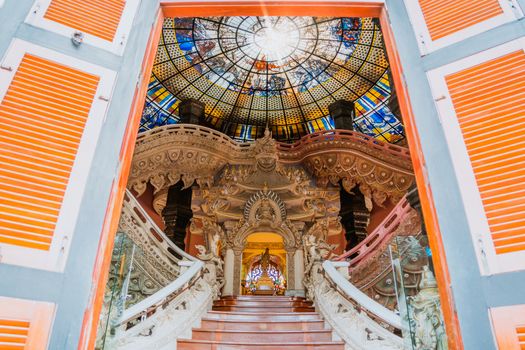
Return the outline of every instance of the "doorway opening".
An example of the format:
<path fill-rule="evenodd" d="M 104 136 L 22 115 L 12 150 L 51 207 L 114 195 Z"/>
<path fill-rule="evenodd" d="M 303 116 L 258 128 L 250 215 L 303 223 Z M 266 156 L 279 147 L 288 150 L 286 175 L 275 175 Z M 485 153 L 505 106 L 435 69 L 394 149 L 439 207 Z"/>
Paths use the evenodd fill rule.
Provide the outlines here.
<path fill-rule="evenodd" d="M 137 113 L 134 127 L 143 132 L 159 127 L 168 129 L 177 123 L 194 125 L 215 130 L 218 134 L 210 133 L 216 142 L 227 144 L 232 140 L 225 140 L 220 133 L 238 141 L 249 142 L 263 137 L 268 129 L 274 138 L 286 144 L 297 142 L 304 136 L 325 130 L 345 130 L 345 118 L 351 116 L 355 122 L 363 116 L 355 131 L 361 132 L 370 130 L 379 141 L 410 147 L 416 181 L 420 184 L 425 182 L 420 170 L 423 162 L 420 155 L 416 131 L 413 125 L 407 96 L 401 81 L 401 69 L 384 7 L 381 3 L 364 7 L 361 3 L 348 2 L 335 5 L 306 4 L 300 7 L 253 4 L 231 5 L 222 4 L 196 8 L 191 4 L 164 4 L 162 14 L 152 37 L 152 44 L 144 73 L 151 78 L 144 87 L 144 94 L 137 97 L 135 109 Z M 291 55 L 290 46 L 312 57 L 306 40 L 302 40 L 306 46 L 302 47 L 300 35 L 294 35 L 280 44 L 283 48 L 278 55 L 268 44 L 271 38 L 276 38 L 275 31 L 282 30 L 277 19 L 269 19 L 270 24 L 253 18 L 251 27 L 241 26 L 253 16 L 264 18 L 296 16 L 311 16 L 315 14 L 340 19 L 341 26 L 333 32 L 340 37 L 340 47 L 345 45 L 345 40 L 360 40 L 355 35 L 357 23 L 352 20 L 344 21 L 340 18 L 371 18 L 371 29 L 365 35 L 378 29 L 384 39 L 382 48 L 388 61 L 388 69 L 382 72 L 373 84 L 360 74 L 354 74 L 368 86 L 367 93 L 379 82 L 390 87 L 389 101 L 397 102 L 391 105 L 379 95 L 367 96 L 360 105 L 355 98 L 351 107 L 337 98 L 332 101 L 339 103 L 323 106 L 319 103 L 333 93 L 322 78 L 314 78 L 311 73 L 314 68 L 333 79 L 341 86 L 353 93 L 344 83 L 344 78 L 330 71 L 330 65 L 341 66 L 338 61 L 341 50 L 337 51 L 334 57 L 319 66 L 308 66 L 295 56 L 287 62 L 284 69 L 283 61 Z M 160 203 L 155 196 L 170 181 L 183 181 L 186 188 L 191 188 L 194 194 L 192 204 L 193 216 L 198 220 L 186 226 L 186 238 L 187 252 L 194 255 L 193 246 L 200 244 L 208 245 L 211 240 L 207 235 L 198 232 L 209 223 L 201 221 L 203 207 L 217 207 L 224 218 L 233 215 L 223 197 L 212 200 L 213 191 L 203 189 L 203 185 L 214 180 L 212 174 L 206 172 L 209 166 L 217 166 L 215 159 L 203 157 L 196 152 L 181 152 L 172 156 L 188 158 L 184 166 L 191 170 L 195 163 L 199 165 L 192 174 L 180 173 L 173 177 L 147 182 L 145 192 L 135 193 L 142 205 L 141 195 L 151 196 L 154 203 Z M 429 234 L 425 242 L 434 252 L 434 270 L 440 286 L 447 286 L 448 275 L 441 252 L 438 232 L 431 198 L 425 186 L 420 186 L 421 208 L 426 220 Z M 294 84 L 288 73 L 288 66 L 301 67 L 306 73 L 296 80 L 296 92 L 303 88 L 312 101 L 311 109 L 297 107 L 298 123 L 290 123 L 286 116 L 293 116 L 284 97 L 289 96 L 291 102 L 303 106 L 296 93 L 282 94 L 283 86 Z M 241 253 L 242 266 L 234 270 L 243 280 L 241 293 L 254 292 L 247 281 L 253 282 L 257 269 L 261 270 L 264 251 L 252 252 L 246 250 Z M 290 278 L 286 267 L 290 262 L 285 253 L 281 258 L 275 249 L 269 248 L 269 263 L 282 277 L 284 287 Z M 246 34 L 244 39 L 237 35 L 221 43 L 216 39 L 216 47 L 212 47 L 210 38 L 194 36 L 202 28 L 220 33 L 228 33 L 227 27 Z M 150 73 L 158 62 L 172 63 L 183 59 L 186 67 L 161 77 Z M 329 224 L 327 230 L 319 237 L 331 244 L 338 244 L 342 252 L 343 247 L 350 249 L 356 246 L 344 239 L 344 235 L 333 235 Z M 391 111 L 397 108 L 398 123 L 403 125 L 403 137 L 399 137 L 399 127 L 394 119 L 383 118 L 381 123 L 385 122 L 385 129 L 373 124 L 375 115 L 389 117 L 378 106 L 377 102 Z M 445 287 L 440 287 L 447 327 L 455 327 L 455 320 L 449 306 L 449 296 Z M 277 97 L 281 101 L 274 106 L 267 101 L 259 109 L 264 112 L 259 119 L 267 122 L 255 123 L 257 107 L 256 96 L 267 97 Z M 363 198 L 363 190 L 359 190 L 353 205 L 361 211 L 370 206 L 369 200 L 382 200 L 369 194 L 367 198 Z M 251 65 L 244 67 L 248 74 L 236 77 L 231 71 L 231 67 L 237 67 L 246 57 L 251 58 Z M 227 219 L 220 222 L 225 228 L 224 238 L 220 243 L 221 250 L 225 250 L 229 245 Z M 241 56 L 230 57 L 228 42 L 234 43 L 235 48 L 249 50 Z M 282 123 L 268 124 L 271 109 L 284 116 Z M 234 86 L 234 103 L 222 105 L 221 99 L 228 95 L 228 88 Z M 212 52 L 217 46 L 227 61 L 221 66 Z M 164 47 L 167 55 L 164 59 L 155 61 L 156 48 Z M 248 236 L 246 248 L 252 243 L 261 243 L 259 233 Z M 176 45 L 170 48 L 170 44 L 162 41 L 157 45 L 161 32 Z M 274 220 L 280 208 L 276 199 L 277 205 L 266 219 Z M 229 172 L 235 182 L 241 173 L 236 167 Z M 259 49 L 266 54 L 250 56 L 250 47 Z M 191 136 L 204 128 L 188 128 L 184 132 Z M 349 188 L 348 194 L 354 186 L 339 179 L 338 186 Z M 309 208 L 314 213 L 322 209 L 314 200 Z M 283 70 L 284 81 L 273 73 L 280 66 Z M 206 80 L 208 85 L 203 90 L 195 89 L 199 82 Z M 273 161 L 257 160 L 260 166 L 273 166 Z M 184 100 L 178 99 L 176 95 L 184 90 L 189 94 Z M 176 73 L 178 85 L 166 86 Z M 203 99 L 211 99 L 218 97 L 213 104 L 203 103 Z M 226 186 L 221 193 L 235 197 Z M 285 20 L 289 25 L 301 28 L 292 20 Z M 317 113 L 318 119 L 308 117 L 308 112 Z M 391 209 L 396 205 L 396 201 L 387 199 Z M 240 23 L 232 24 L 230 18 L 237 17 Z M 219 94 L 213 96 L 215 85 L 219 86 Z M 248 116 L 248 123 L 240 117 L 246 112 Z M 269 185 L 261 181 L 261 192 Z M 229 118 L 219 118 L 221 110 Z M 364 102 L 375 100 L 372 107 Z M 156 208 L 148 211 L 154 217 Z M 357 214 L 353 212 L 347 218 L 354 218 Z M 367 63 L 368 55 L 360 60 Z M 356 223 L 349 221 L 349 225 L 356 227 Z M 300 248 L 294 255 L 300 256 Z M 153 218 L 159 222 L 163 219 Z"/>
<path fill-rule="evenodd" d="M 241 281 L 243 295 L 284 295 L 286 290 L 287 276 L 287 269 L 286 252 L 284 248 L 283 238 L 279 235 L 274 233 L 255 233 L 247 237 L 247 243 L 243 251 L 242 262 L 242 271 L 241 273 L 244 277 Z"/>

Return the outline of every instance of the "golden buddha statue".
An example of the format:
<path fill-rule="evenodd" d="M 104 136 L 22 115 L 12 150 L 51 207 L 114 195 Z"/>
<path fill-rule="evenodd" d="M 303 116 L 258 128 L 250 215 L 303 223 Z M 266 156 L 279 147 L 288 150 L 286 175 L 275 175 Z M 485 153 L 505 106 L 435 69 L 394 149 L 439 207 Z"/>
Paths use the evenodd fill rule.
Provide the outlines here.
<path fill-rule="evenodd" d="M 256 283 L 256 289 L 254 294 L 259 295 L 274 295 L 274 282 L 268 274 L 268 270 L 270 266 L 270 257 L 269 248 L 266 248 L 264 253 L 261 256 L 261 261 L 260 259 L 262 274 Z"/>

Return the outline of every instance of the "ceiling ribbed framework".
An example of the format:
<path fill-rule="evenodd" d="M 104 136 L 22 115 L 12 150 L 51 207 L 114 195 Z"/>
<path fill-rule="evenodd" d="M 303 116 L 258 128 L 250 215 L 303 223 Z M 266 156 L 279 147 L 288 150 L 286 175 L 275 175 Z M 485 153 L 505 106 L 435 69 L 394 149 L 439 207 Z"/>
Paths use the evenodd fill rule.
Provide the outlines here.
<path fill-rule="evenodd" d="M 387 106 L 391 93 L 388 71 L 389 65 L 385 54 L 381 32 L 375 21 L 370 18 L 263 17 L 214 17 L 210 18 L 169 18 L 165 20 L 141 124 L 141 131 L 178 122 L 178 105 L 180 101 L 192 98 L 204 103 L 206 123 L 236 139 L 251 140 L 261 135 L 267 123 L 277 139 L 285 141 L 295 140 L 308 133 L 335 128 L 328 110 L 329 105 L 338 100 L 355 101 L 356 115 L 354 129 L 392 143 L 403 138 L 403 129 L 397 117 L 393 115 Z"/>

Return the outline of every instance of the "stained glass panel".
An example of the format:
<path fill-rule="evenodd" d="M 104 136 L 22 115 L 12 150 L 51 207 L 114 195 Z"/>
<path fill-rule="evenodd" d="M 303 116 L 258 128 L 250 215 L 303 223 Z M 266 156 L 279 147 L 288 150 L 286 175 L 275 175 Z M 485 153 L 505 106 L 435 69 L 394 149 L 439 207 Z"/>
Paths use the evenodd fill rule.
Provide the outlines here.
<path fill-rule="evenodd" d="M 238 140 L 251 140 L 261 135 L 267 123 L 274 132 L 274 136 L 284 141 L 295 140 L 308 133 L 335 128 L 327 106 L 339 99 L 354 101 L 356 105 L 355 130 L 392 142 L 403 139 L 403 126 L 388 108 L 391 91 L 388 76 L 388 65 L 380 29 L 373 18 L 272 17 L 211 17 L 206 18 L 167 18 L 164 23 L 162 35 L 151 79 L 140 130 L 144 131 L 162 125 L 178 122 L 177 107 L 181 100 L 193 98 L 205 103 L 206 123 Z"/>

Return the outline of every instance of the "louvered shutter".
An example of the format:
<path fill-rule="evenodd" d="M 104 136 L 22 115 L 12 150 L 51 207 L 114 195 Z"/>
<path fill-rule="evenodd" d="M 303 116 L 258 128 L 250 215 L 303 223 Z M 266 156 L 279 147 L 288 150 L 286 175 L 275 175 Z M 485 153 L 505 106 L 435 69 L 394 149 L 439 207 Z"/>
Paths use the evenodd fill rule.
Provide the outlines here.
<path fill-rule="evenodd" d="M 525 75 L 525 53 L 520 50 L 447 76 L 446 81 L 472 165 L 494 243 L 496 254 L 501 254 L 518 251 L 525 251 L 525 83 L 522 79 Z"/>
<path fill-rule="evenodd" d="M 0 242 L 45 250 L 49 250 L 62 202 L 83 131 L 99 81 L 99 77 L 26 53 L 0 106 L 0 144 L 3 150 L 0 160 Z"/>
<path fill-rule="evenodd" d="M 79 31 L 83 36 L 83 42 L 109 50 L 118 54 L 122 54 L 127 38 L 132 26 L 134 17 L 140 2 L 139 0 L 114 0 L 110 1 L 98 0 L 41 0 L 36 2 L 26 20 L 30 24 L 70 37 Z"/>
<path fill-rule="evenodd" d="M 525 85 L 525 54 L 522 41 L 514 41 L 430 72 L 429 76 L 451 152 L 461 184 L 461 188 L 475 243 L 484 259 L 488 259 L 487 273 L 525 269 L 525 101 L 524 97 Z"/>
<path fill-rule="evenodd" d="M 75 29 L 84 33 L 93 35 L 108 41 L 113 41 L 124 9 L 125 4 L 125 0 L 114 0 L 110 1 L 100 0 L 85 0 L 81 1 L 75 0 L 52 0 L 43 18 L 45 18 Z"/>
<path fill-rule="evenodd" d="M 86 176 L 81 174 L 90 163 L 103 119 L 107 102 L 96 98 L 103 90 L 110 93 L 114 78 L 113 73 L 55 53 L 21 41 L 15 41 L 3 65 L 0 78 L 5 86 L 0 88 L 0 146 L 3 150 L 0 154 L 0 245 L 3 257 L 2 262 L 12 263 L 41 268 L 55 269 L 58 254 L 65 254 L 71 235 Z"/>
<path fill-rule="evenodd" d="M 525 350 L 525 305 L 514 305 L 512 306 L 492 308 L 490 311 L 494 332 L 498 347 L 498 349 L 505 350 Z"/>
<path fill-rule="evenodd" d="M 411 21 L 414 27 L 422 53 L 426 53 L 440 48 L 495 27 L 523 16 L 522 12 L 517 3 L 513 0 L 405 0 Z"/>
<path fill-rule="evenodd" d="M 50 303 L 32 301 L 2 297 L 0 297 L 0 349 L 5 350 L 40 350 L 47 349 L 47 345 L 49 337 L 55 309 L 54 305 Z"/>

